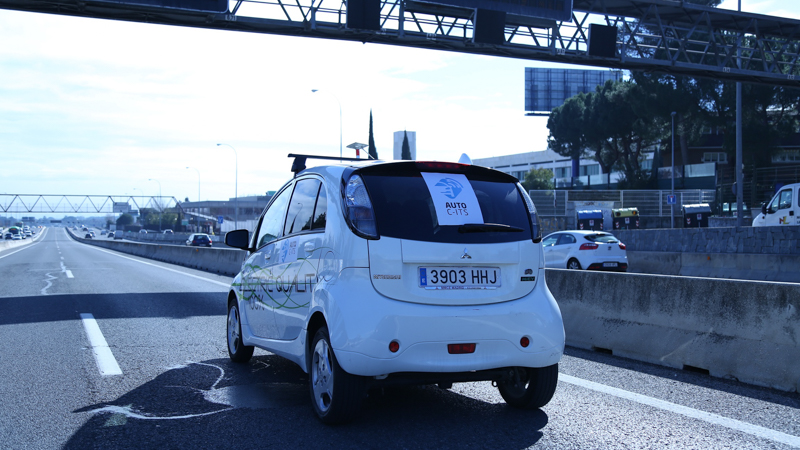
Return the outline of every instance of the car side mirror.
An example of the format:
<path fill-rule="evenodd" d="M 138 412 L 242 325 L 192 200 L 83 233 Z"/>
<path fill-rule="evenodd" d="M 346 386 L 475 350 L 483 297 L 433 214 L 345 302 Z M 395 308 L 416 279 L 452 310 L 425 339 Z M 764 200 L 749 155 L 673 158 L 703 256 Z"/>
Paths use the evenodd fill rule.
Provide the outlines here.
<path fill-rule="evenodd" d="M 242 229 L 228 232 L 225 236 L 225 244 L 231 247 L 237 248 L 245 250 L 250 250 L 249 243 L 249 231 Z"/>
<path fill-rule="evenodd" d="M 766 203 L 762 203 L 761 206 L 761 208 L 762 214 L 766 216 L 767 212 L 767 207 Z"/>

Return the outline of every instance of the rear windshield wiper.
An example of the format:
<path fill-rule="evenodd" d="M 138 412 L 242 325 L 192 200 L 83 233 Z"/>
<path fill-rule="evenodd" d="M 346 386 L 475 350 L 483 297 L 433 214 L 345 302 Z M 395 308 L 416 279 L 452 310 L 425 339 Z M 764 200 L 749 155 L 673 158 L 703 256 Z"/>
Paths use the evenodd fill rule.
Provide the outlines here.
<path fill-rule="evenodd" d="M 466 224 L 458 226 L 458 232 L 461 233 L 494 232 L 521 232 L 525 230 L 518 227 L 501 224 L 486 223 L 482 224 Z"/>

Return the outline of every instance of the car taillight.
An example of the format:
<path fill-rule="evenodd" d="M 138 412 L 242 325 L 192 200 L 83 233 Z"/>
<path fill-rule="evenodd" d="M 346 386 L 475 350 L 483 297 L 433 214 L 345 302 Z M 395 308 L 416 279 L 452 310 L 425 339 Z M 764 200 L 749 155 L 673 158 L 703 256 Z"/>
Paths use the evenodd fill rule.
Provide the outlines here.
<path fill-rule="evenodd" d="M 345 197 L 348 220 L 355 231 L 363 237 L 377 239 L 377 234 L 374 211 L 368 194 L 362 178 L 358 175 L 353 175 L 349 179 L 345 188 Z"/>
<path fill-rule="evenodd" d="M 538 214 L 534 204 L 527 192 L 521 184 L 517 182 L 517 187 L 525 202 L 530 215 L 530 219 L 532 230 L 532 239 L 534 243 L 539 243 L 542 239 L 542 228 Z"/>
<path fill-rule="evenodd" d="M 579 250 L 594 250 L 598 248 L 599 246 L 598 244 L 594 243 L 585 243 L 580 246 Z"/>
<path fill-rule="evenodd" d="M 619 245 L 620 249 L 624 250 L 626 249 L 626 245 L 625 244 L 620 242 Z"/>

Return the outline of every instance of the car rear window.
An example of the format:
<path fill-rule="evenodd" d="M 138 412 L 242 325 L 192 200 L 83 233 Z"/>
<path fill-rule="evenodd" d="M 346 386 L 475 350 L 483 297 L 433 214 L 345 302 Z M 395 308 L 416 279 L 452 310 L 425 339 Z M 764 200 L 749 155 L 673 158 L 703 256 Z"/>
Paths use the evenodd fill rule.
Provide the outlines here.
<path fill-rule="evenodd" d="M 412 164 L 385 165 L 383 170 L 366 170 L 360 172 L 369 193 L 375 213 L 378 233 L 382 236 L 419 241 L 453 243 L 486 243 L 531 240 L 531 228 L 529 214 L 513 177 L 486 169 L 470 166 L 464 170 L 454 172 L 452 168 L 432 169 L 429 173 L 463 173 L 469 182 L 480 207 L 484 223 L 506 225 L 519 231 L 497 231 L 490 228 L 464 233 L 464 227 L 456 225 L 440 225 L 429 188 L 419 170 Z"/>
<path fill-rule="evenodd" d="M 613 235 L 609 234 L 591 234 L 585 236 L 586 239 L 593 242 L 604 243 L 615 243 L 619 242 L 617 238 Z"/>

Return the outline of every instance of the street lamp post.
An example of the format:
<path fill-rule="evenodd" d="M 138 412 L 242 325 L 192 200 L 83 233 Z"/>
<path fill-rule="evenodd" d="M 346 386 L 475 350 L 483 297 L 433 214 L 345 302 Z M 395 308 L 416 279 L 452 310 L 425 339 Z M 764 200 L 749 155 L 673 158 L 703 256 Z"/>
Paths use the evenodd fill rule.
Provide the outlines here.
<path fill-rule="evenodd" d="M 235 148 L 229 144 L 217 143 L 216 146 L 225 146 L 229 147 L 234 151 L 235 155 L 235 212 L 234 216 L 235 224 L 234 229 L 238 229 L 238 154 Z"/>
<path fill-rule="evenodd" d="M 161 185 L 159 181 L 155 179 L 148 179 L 148 181 L 154 181 L 158 183 L 159 187 L 159 200 L 155 203 L 158 205 L 159 209 L 159 234 L 162 230 L 162 226 L 161 217 L 162 219 L 161 210 L 162 208 L 160 204 L 162 194 Z"/>
<path fill-rule="evenodd" d="M 341 103 L 338 98 L 333 93 L 327 92 L 336 100 L 339 107 L 340 135 L 340 159 L 342 156 L 342 108 Z M 312 93 L 315 93 L 319 91 L 318 89 L 311 89 Z"/>
<path fill-rule="evenodd" d="M 144 195 L 142 190 L 138 188 L 132 188 L 135 192 L 135 190 L 139 190 L 141 195 L 140 200 L 141 201 L 143 201 Z M 137 208 L 140 210 L 141 210 L 141 206 L 137 204 Z M 141 217 L 140 213 L 139 212 L 139 217 Z M 135 202 L 135 197 L 134 200 Z"/>
<path fill-rule="evenodd" d="M 200 173 L 198 169 L 194 168 L 193 169 L 197 172 L 198 178 L 198 195 L 197 200 L 199 203 L 200 199 Z M 190 169 L 192 167 L 188 167 L 187 165 L 186 169 Z"/>
<path fill-rule="evenodd" d="M 671 194 L 674 199 L 675 181 L 675 160 L 674 162 L 675 154 L 675 118 L 676 112 L 672 111 L 671 114 L 672 125 L 671 136 L 672 143 L 671 144 L 671 149 L 672 153 L 671 160 Z M 671 228 L 674 228 L 674 208 L 675 204 L 671 202 L 670 206 L 671 218 Z"/>
<path fill-rule="evenodd" d="M 743 216 L 743 146 L 742 119 L 742 86 L 741 82 L 736 82 L 736 136 L 735 134 L 736 147 L 735 151 L 736 155 L 735 169 L 736 179 L 736 196 L 737 213 L 736 226 L 740 227 L 744 225 Z M 741 48 L 737 48 L 737 68 L 741 69 Z M 738 11 L 741 12 L 741 0 L 738 1 Z"/>

